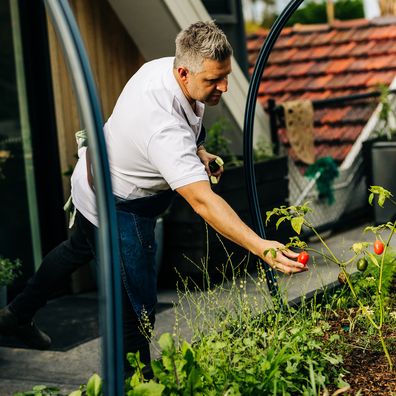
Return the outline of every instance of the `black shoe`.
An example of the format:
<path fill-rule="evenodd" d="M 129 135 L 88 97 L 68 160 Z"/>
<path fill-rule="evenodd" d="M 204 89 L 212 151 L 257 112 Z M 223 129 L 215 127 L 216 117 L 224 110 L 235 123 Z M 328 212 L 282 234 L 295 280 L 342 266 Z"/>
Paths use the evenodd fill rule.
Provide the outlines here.
<path fill-rule="evenodd" d="M 6 307 L 0 310 L 0 334 L 8 336 L 12 335 L 16 337 L 20 340 L 24 342 L 28 346 L 37 349 L 48 349 L 51 344 L 51 338 L 37 327 L 35 323 L 31 321 L 25 324 L 18 324 L 18 320 L 17 316 L 13 313 Z"/>

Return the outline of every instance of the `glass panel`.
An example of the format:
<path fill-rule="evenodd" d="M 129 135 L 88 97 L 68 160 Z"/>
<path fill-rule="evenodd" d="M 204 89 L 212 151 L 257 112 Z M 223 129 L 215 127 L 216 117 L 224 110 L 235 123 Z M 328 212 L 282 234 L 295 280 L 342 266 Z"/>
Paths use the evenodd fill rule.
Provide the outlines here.
<path fill-rule="evenodd" d="M 34 263 L 40 261 L 40 245 L 38 229 L 36 204 L 31 161 L 32 157 L 26 99 L 24 86 L 23 63 L 20 41 L 17 2 L 1 1 L 0 6 L 0 66 L 0 148 L 2 155 L 2 177 L 0 181 L 0 255 L 13 259 L 20 258 L 23 264 L 23 274 L 10 289 L 10 294 L 14 294 L 34 271 Z M 32 235 L 36 235 L 34 242 Z"/>

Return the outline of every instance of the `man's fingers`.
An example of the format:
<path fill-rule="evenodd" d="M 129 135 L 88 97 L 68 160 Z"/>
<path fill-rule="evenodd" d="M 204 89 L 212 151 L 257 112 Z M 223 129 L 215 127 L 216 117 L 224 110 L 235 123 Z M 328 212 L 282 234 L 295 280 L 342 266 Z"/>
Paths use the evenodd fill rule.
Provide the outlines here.
<path fill-rule="evenodd" d="M 272 260 L 272 267 L 281 272 L 288 274 L 300 272 L 308 270 L 308 268 L 301 263 L 297 262 L 296 260 L 292 260 L 285 256 L 279 252 L 278 252 L 275 259 L 274 257 Z"/>

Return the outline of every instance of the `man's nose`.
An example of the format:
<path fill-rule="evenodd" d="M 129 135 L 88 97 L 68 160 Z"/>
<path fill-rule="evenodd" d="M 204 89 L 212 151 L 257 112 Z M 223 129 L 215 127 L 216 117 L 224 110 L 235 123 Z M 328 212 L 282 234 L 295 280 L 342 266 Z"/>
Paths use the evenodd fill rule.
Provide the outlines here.
<path fill-rule="evenodd" d="M 216 87 L 217 89 L 218 90 L 224 93 L 225 92 L 227 92 L 228 88 L 228 81 L 227 79 L 223 79 L 219 82 L 218 83 Z"/>

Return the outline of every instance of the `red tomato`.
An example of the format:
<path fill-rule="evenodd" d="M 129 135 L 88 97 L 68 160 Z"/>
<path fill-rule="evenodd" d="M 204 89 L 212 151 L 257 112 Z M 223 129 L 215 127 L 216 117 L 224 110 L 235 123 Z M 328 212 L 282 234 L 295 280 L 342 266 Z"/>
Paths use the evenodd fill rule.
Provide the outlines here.
<path fill-rule="evenodd" d="M 383 242 L 377 239 L 374 243 L 374 251 L 377 255 L 381 255 L 382 254 L 384 250 L 384 246 Z"/>
<path fill-rule="evenodd" d="M 308 263 L 309 259 L 309 255 L 306 251 L 302 251 L 298 256 L 297 259 L 298 262 L 303 264 L 304 266 Z"/>

